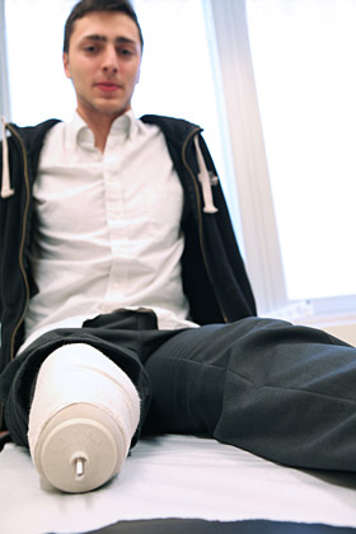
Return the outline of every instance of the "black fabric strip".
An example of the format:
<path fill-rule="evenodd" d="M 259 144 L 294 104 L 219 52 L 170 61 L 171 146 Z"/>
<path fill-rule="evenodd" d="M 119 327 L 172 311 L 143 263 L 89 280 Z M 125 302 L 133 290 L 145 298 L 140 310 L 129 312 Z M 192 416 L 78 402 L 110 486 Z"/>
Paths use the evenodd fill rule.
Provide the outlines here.
<path fill-rule="evenodd" d="M 227 522 L 213 521 L 209 521 L 197 519 L 181 519 L 171 518 L 169 519 L 135 520 L 136 521 L 121 521 L 94 531 L 86 532 L 81 534 L 188 534 L 192 533 L 197 534 L 356 534 L 356 529 L 349 527 L 339 527 L 321 524 L 312 524 L 263 520 L 251 520 Z"/>
<path fill-rule="evenodd" d="M 11 441 L 11 436 L 10 438 L 9 432 L 5 431 L 4 432 L 0 432 L 0 450 L 1 452 L 5 444 Z"/>

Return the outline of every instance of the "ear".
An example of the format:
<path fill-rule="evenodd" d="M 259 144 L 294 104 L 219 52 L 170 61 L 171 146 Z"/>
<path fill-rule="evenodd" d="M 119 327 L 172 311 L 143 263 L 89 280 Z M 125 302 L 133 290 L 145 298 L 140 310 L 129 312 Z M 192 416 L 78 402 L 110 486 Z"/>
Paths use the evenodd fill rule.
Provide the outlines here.
<path fill-rule="evenodd" d="M 71 78 L 71 75 L 69 63 L 69 57 L 67 52 L 64 52 L 63 55 L 63 62 L 65 74 L 68 78 Z"/>

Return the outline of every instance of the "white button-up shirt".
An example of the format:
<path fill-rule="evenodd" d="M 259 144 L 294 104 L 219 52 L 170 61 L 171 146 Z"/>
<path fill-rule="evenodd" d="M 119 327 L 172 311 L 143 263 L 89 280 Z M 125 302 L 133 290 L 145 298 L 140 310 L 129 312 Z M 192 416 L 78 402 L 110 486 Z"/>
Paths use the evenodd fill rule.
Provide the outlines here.
<path fill-rule="evenodd" d="M 151 308 L 157 314 L 159 327 L 170 329 L 196 325 L 188 320 L 189 312 L 187 300 L 183 292 L 180 261 L 185 241 L 180 228 L 183 200 L 183 191 L 166 146 L 163 134 L 156 125 L 145 125 L 129 111 L 114 121 L 103 154 L 94 145 L 94 135 L 77 113 L 71 123 L 59 123 L 50 130 L 41 153 L 38 176 L 34 186 L 34 196 L 38 222 L 32 257 L 32 263 L 35 279 L 39 287 L 39 293 L 31 299 L 25 321 L 27 338 L 26 346 L 42 333 L 56 327 L 79 327 L 86 319 L 121 308 L 135 309 L 141 307 Z"/>

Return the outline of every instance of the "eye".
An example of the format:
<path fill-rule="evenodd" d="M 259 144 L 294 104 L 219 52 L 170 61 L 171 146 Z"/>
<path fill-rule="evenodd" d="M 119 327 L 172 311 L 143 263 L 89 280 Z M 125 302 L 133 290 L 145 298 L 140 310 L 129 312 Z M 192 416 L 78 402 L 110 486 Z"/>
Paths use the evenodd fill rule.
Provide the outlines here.
<path fill-rule="evenodd" d="M 124 47 L 120 47 L 117 52 L 120 56 L 129 58 L 130 57 L 134 55 L 134 51 L 129 48 Z"/>
<path fill-rule="evenodd" d="M 83 48 L 85 52 L 89 54 L 93 54 L 93 53 L 97 52 L 98 48 L 96 45 L 94 45 L 90 44 L 92 45 L 87 45 Z"/>

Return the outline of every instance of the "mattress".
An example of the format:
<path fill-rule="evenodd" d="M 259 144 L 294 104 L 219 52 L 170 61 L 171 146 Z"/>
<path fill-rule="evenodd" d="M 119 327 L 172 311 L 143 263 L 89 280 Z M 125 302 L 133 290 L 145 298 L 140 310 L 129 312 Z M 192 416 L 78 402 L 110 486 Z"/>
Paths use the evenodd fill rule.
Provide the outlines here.
<path fill-rule="evenodd" d="M 140 440 L 131 453 L 119 475 L 100 489 L 84 494 L 64 494 L 54 489 L 42 487 L 27 450 L 8 442 L 0 454 L 0 534 L 73 534 L 93 532 L 103 534 L 153 534 L 198 533 L 227 534 L 231 533 L 250 534 L 279 533 L 294 534 L 321 534 L 356 533 L 356 474 L 295 469 L 281 466 L 240 449 L 211 440 L 192 436 L 165 435 Z"/>

